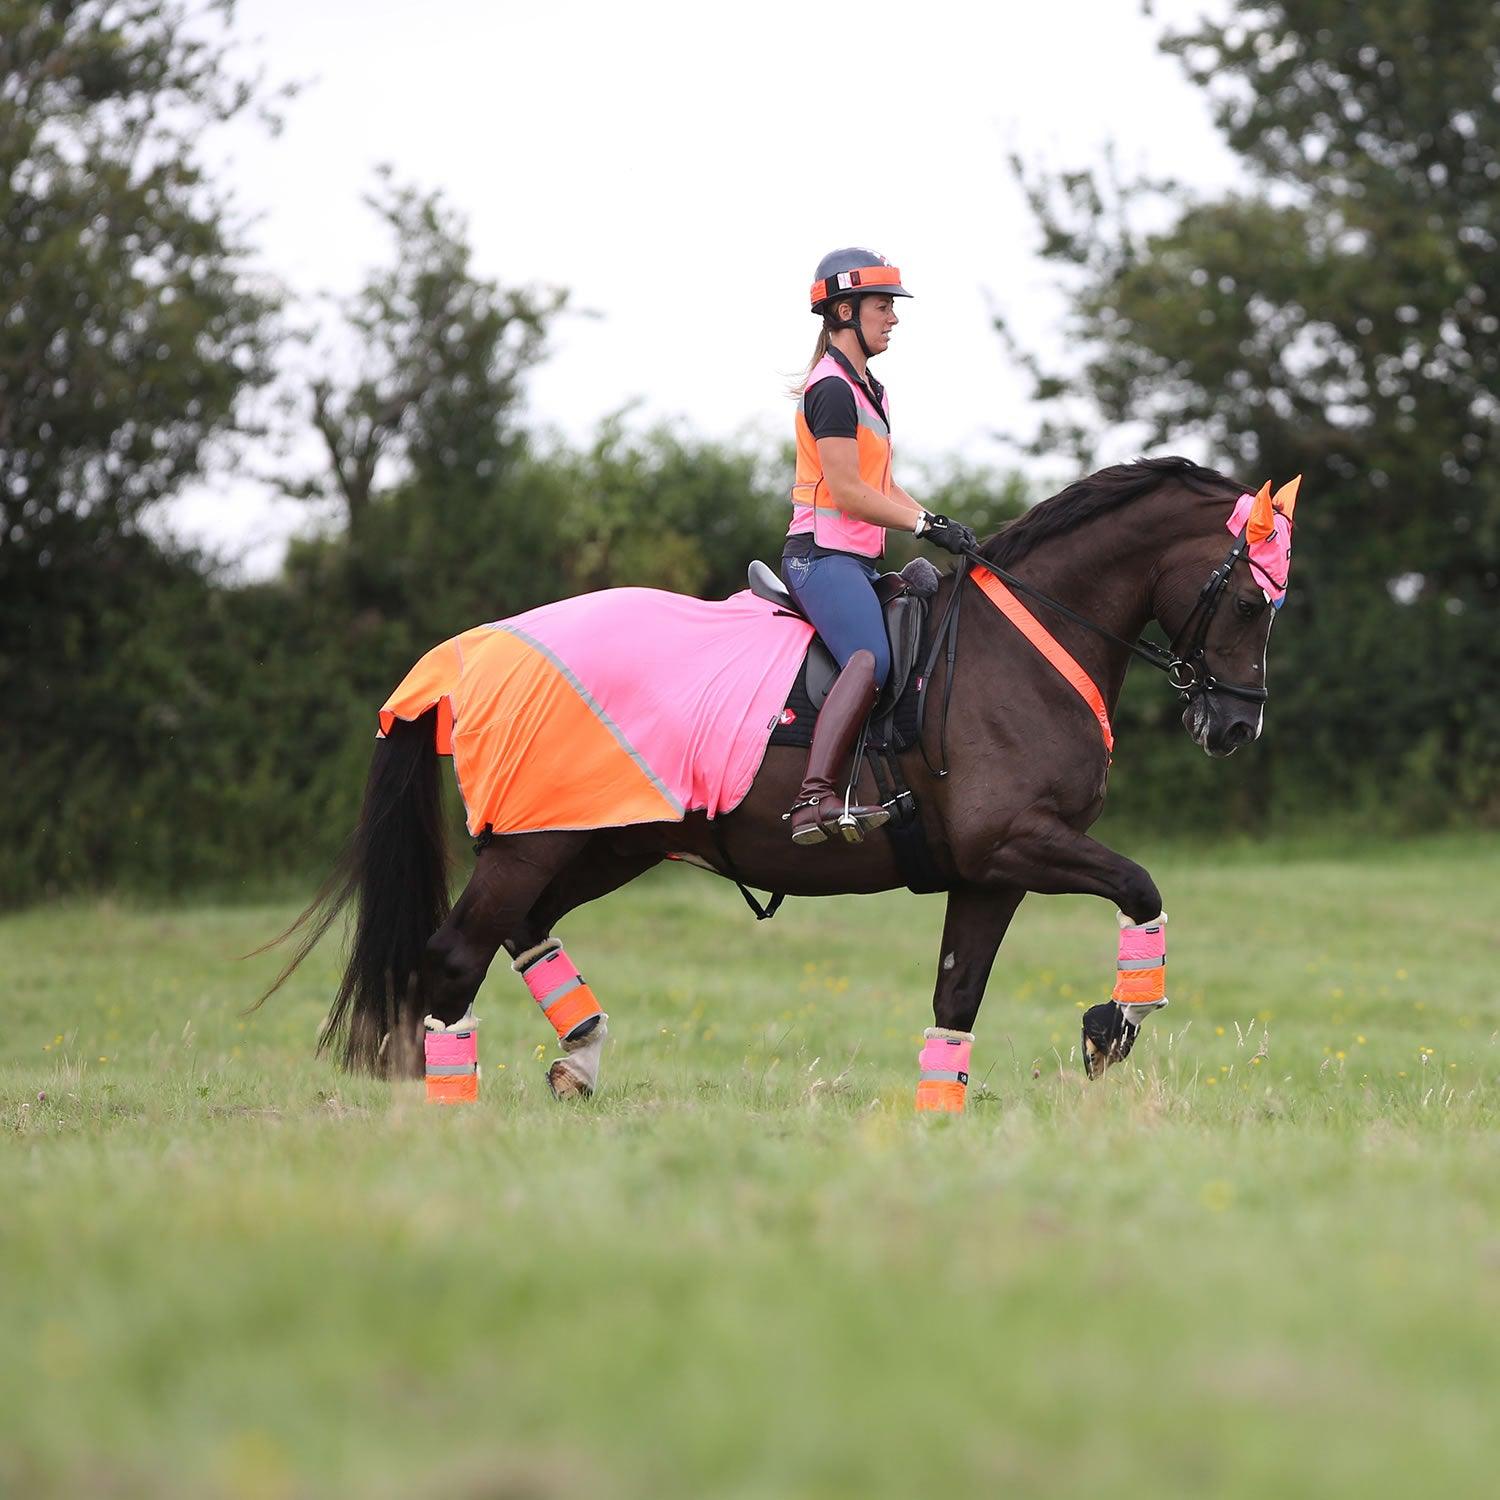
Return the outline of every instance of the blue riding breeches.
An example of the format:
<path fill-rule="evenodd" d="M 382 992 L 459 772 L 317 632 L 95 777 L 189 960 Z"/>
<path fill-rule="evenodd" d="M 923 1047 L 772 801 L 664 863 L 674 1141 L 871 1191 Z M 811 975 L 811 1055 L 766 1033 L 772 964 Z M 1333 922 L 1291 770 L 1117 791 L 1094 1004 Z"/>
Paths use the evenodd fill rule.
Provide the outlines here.
<path fill-rule="evenodd" d="M 890 652 L 883 614 L 872 585 L 880 573 L 872 561 L 846 553 L 821 553 L 809 556 L 783 555 L 782 578 L 795 600 L 809 618 L 842 670 L 856 650 L 868 650 L 874 655 L 876 687 L 883 687 L 890 672 Z"/>

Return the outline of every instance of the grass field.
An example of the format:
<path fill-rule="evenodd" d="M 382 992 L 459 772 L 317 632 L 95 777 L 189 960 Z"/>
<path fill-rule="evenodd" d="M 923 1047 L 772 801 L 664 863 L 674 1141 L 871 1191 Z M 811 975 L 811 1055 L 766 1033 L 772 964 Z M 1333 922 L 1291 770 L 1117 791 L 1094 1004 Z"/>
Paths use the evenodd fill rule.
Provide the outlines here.
<path fill-rule="evenodd" d="M 499 966 L 480 997 L 483 1101 L 468 1111 L 427 1108 L 417 1088 L 349 1079 L 309 1056 L 338 960 L 330 945 L 263 1011 L 241 1014 L 273 967 L 233 960 L 288 918 L 292 907 L 138 910 L 107 903 L 37 911 L 0 921 L 7 1019 L 0 1051 L 0 1492 L 8 1496 L 300 1497 L 805 1496 L 1471 1496 L 1495 1494 L 1500 1453 L 1500 859 L 1478 838 L 1312 852 L 1134 853 L 1154 870 L 1171 913 L 1171 1008 L 1149 1022 L 1129 1067 L 1085 1088 L 1074 1055 L 1079 1010 L 1112 982 L 1114 913 L 1100 901 L 1031 898 L 1016 919 L 980 1018 L 968 1116 L 916 1119 L 909 1110 L 941 919 L 941 899 L 903 896 L 790 903 L 773 924 L 753 924 L 730 886 L 672 869 L 571 918 L 562 934 L 612 1014 L 604 1093 L 586 1107 L 560 1108 L 544 1088 L 540 1021 L 519 980 Z"/>

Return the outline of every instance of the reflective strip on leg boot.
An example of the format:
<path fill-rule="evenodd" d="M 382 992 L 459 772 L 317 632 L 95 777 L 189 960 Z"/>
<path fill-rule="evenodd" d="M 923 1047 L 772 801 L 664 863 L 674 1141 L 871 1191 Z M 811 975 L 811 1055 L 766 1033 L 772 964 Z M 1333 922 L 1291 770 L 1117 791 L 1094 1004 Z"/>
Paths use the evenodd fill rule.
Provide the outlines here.
<path fill-rule="evenodd" d="M 550 938 L 516 958 L 511 967 L 523 978 L 530 992 L 563 1042 L 582 1035 L 602 1012 L 591 989 L 563 950 L 559 940 Z"/>
<path fill-rule="evenodd" d="M 1116 981 L 1111 997 L 1120 1007 L 1128 1024 L 1138 1027 L 1145 1016 L 1167 1004 L 1165 993 L 1167 915 L 1162 913 L 1147 923 L 1132 924 L 1123 912 L 1118 914 L 1120 929 Z"/>
<path fill-rule="evenodd" d="M 444 1103 L 476 1102 L 480 1073 L 477 1058 L 477 1018 L 470 1012 L 456 1022 L 447 1026 L 430 1015 L 424 1019 L 424 1045 L 426 1094 L 429 1102 Z"/>
<path fill-rule="evenodd" d="M 919 1055 L 920 1073 L 915 1102 L 916 1112 L 964 1112 L 973 1034 L 939 1028 L 927 1028 L 924 1032 L 924 1046 Z"/>

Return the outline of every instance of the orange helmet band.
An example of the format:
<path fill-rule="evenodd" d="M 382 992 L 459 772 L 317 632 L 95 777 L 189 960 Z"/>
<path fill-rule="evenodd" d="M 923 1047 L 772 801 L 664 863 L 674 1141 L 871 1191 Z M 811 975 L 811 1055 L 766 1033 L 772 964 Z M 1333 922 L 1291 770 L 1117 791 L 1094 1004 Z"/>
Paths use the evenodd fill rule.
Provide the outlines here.
<path fill-rule="evenodd" d="M 876 265 L 841 272 L 813 284 L 810 290 L 810 299 L 814 307 L 821 302 L 837 296 L 842 292 L 865 291 L 884 285 L 900 285 L 901 274 L 898 268 L 892 266 Z"/>

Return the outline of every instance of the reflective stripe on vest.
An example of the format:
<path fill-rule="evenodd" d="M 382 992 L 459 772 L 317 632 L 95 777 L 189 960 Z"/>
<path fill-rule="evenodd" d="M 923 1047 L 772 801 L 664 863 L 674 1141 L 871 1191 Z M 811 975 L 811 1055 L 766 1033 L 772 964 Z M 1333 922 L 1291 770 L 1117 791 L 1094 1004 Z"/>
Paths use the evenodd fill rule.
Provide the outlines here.
<path fill-rule="evenodd" d="M 792 534 L 811 532 L 817 545 L 871 557 L 883 555 L 885 542 L 884 527 L 845 515 L 837 506 L 824 476 L 817 443 L 805 418 L 805 395 L 796 415 L 796 480 L 790 496 L 794 508 Z M 825 355 L 809 374 L 804 391 L 829 375 L 836 376 L 846 383 L 854 395 L 857 423 L 856 440 L 859 478 L 885 496 L 892 494 L 891 446 L 888 423 L 858 382 L 852 379 L 831 353 Z"/>

